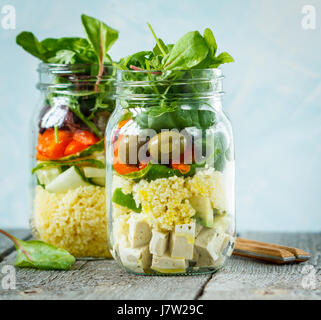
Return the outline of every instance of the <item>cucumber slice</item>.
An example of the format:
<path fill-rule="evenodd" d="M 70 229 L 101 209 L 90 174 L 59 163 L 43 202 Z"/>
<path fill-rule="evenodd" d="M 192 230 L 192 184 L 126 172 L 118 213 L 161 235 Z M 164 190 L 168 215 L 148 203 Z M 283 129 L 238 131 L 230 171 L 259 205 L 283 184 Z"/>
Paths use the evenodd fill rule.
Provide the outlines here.
<path fill-rule="evenodd" d="M 45 186 L 47 185 L 57 177 L 61 174 L 62 171 L 61 168 L 57 167 L 49 167 L 49 168 L 37 170 L 36 173 L 37 176 L 40 184 Z"/>
<path fill-rule="evenodd" d="M 196 213 L 195 217 L 198 222 L 202 225 L 206 227 L 211 228 L 214 226 L 214 214 L 212 206 L 210 199 L 206 197 L 192 196 L 189 200 L 192 207 L 195 209 Z"/>
<path fill-rule="evenodd" d="M 117 204 L 127 208 L 135 212 L 140 213 L 142 209 L 141 206 L 137 207 L 136 204 L 136 203 L 132 195 L 133 194 L 124 194 L 121 189 L 122 188 L 116 188 L 113 194 L 112 201 Z"/>
<path fill-rule="evenodd" d="M 68 190 L 77 188 L 82 186 L 86 186 L 91 185 L 85 181 L 77 167 L 73 166 L 67 170 L 62 173 L 46 186 L 46 190 L 50 192 L 57 193 L 63 193 L 68 191 Z"/>
<path fill-rule="evenodd" d="M 105 176 L 105 169 L 101 169 L 93 167 L 84 167 L 83 169 L 85 177 L 90 178 L 104 178 Z"/>
<path fill-rule="evenodd" d="M 103 187 L 105 187 L 105 178 L 103 177 L 104 178 L 100 177 L 96 177 L 98 178 L 90 178 L 90 182 L 91 182 L 96 185 Z"/>

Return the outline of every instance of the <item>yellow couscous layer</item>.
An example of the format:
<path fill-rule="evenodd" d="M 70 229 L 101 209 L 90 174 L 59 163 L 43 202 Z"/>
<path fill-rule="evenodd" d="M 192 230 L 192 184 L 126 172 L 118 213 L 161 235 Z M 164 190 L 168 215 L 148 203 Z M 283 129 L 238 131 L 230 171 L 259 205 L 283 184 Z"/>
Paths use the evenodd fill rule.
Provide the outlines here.
<path fill-rule="evenodd" d="M 77 257 L 111 257 L 108 247 L 107 236 L 107 222 L 106 207 L 105 188 L 96 186 L 86 186 L 77 188 L 64 193 L 50 193 L 38 185 L 35 190 L 34 207 L 34 215 L 32 223 L 33 227 L 36 231 L 36 236 L 41 240 L 56 246 L 67 250 L 73 255 Z"/>
<path fill-rule="evenodd" d="M 149 182 L 143 179 L 136 183 L 115 175 L 116 183 L 116 187 L 120 187 L 124 193 L 131 193 L 135 200 L 137 206 L 142 205 L 142 214 L 146 215 L 146 218 L 153 227 L 160 230 L 172 230 L 176 224 L 187 224 L 191 222 L 191 218 L 195 215 L 195 211 L 189 202 L 189 197 L 196 196 L 206 197 L 211 200 L 213 207 L 221 211 L 229 211 L 230 201 L 227 188 L 228 184 L 225 175 L 211 168 L 207 168 L 198 171 L 194 176 L 185 178 L 176 176 L 154 180 Z M 130 210 L 114 204 L 114 220 L 123 214 L 127 214 Z"/>

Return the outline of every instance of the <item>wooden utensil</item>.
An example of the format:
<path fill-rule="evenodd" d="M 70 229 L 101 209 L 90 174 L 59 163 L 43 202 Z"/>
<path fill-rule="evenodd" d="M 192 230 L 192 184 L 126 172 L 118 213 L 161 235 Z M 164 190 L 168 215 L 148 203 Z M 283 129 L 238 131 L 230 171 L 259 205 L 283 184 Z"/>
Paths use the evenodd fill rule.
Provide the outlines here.
<path fill-rule="evenodd" d="M 235 244 L 233 255 L 256 259 L 279 264 L 284 264 L 294 262 L 302 262 L 307 261 L 310 257 L 309 253 L 305 252 L 304 250 L 292 247 L 268 243 L 252 240 L 241 238 L 237 238 Z"/>

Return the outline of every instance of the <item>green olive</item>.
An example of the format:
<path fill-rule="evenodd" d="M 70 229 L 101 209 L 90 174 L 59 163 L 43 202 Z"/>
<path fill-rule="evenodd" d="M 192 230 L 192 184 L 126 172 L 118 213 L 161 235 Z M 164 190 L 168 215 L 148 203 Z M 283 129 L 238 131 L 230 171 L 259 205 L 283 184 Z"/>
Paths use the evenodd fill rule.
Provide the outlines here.
<path fill-rule="evenodd" d="M 162 157 L 171 159 L 175 156 L 184 153 L 186 146 L 186 138 L 181 134 L 175 131 L 166 131 L 158 134 L 153 137 L 149 142 L 148 146 L 148 150 L 152 158 L 156 160 L 157 159 L 160 161 Z"/>
<path fill-rule="evenodd" d="M 119 157 L 121 162 L 128 164 L 137 164 L 138 162 L 138 153 L 139 147 L 143 144 L 141 143 L 140 143 L 137 135 L 127 135 L 123 137 L 122 137 L 119 144 Z"/>

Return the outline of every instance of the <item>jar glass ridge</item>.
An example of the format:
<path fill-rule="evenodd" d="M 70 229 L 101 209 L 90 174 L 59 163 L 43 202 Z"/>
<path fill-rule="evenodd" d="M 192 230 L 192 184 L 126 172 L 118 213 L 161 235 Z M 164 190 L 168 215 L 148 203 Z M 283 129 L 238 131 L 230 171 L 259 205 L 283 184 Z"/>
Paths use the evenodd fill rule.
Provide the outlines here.
<path fill-rule="evenodd" d="M 37 86 L 41 94 L 37 107 L 32 118 L 31 173 L 31 190 L 32 202 L 30 222 L 33 236 L 37 239 L 67 250 L 76 257 L 84 257 L 103 258 L 110 257 L 107 238 L 107 221 L 105 203 L 105 161 L 104 138 L 105 129 L 110 116 L 115 106 L 115 69 L 109 65 L 105 65 L 102 76 L 98 76 L 99 65 L 76 64 L 72 65 L 41 63 L 38 68 L 39 80 Z"/>
<path fill-rule="evenodd" d="M 234 145 L 231 124 L 222 109 L 221 101 L 222 89 L 222 73 L 220 69 L 196 70 L 172 71 L 118 71 L 117 82 L 116 108 L 107 126 L 106 133 L 106 156 L 107 178 L 111 183 L 106 186 L 109 238 L 112 256 L 128 271 L 138 274 L 159 275 L 198 274 L 214 272 L 223 266 L 226 258 L 230 256 L 233 250 L 235 238 L 234 167 Z"/>

